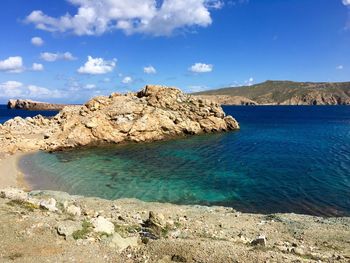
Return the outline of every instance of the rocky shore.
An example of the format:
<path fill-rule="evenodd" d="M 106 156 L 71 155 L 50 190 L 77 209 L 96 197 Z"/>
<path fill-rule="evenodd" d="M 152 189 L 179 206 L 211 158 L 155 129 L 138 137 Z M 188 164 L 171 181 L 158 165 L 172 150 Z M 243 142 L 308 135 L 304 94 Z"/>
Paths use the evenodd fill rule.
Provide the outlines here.
<path fill-rule="evenodd" d="M 51 151 L 90 145 L 96 145 L 105 143 L 140 142 L 161 140 L 172 137 L 234 130 L 239 129 L 239 123 L 231 116 L 226 116 L 220 105 L 210 101 L 196 98 L 182 93 L 179 89 L 160 86 L 147 86 L 138 93 L 121 94 L 115 93 L 108 97 L 102 96 L 93 98 L 84 105 L 80 106 L 67 106 L 54 117 L 50 119 L 40 116 L 24 119 L 17 117 L 0 126 L 0 151 L 14 153 L 20 151 L 24 152 L 40 150 Z"/>
<path fill-rule="evenodd" d="M 127 199 L 113 201 L 69 195 L 65 193 L 38 191 L 28 193 L 14 188 L 0 190 L 0 262 L 7 262 L 169 262 L 317 262 L 350 262 L 350 218 L 323 218 L 291 214 L 272 214 L 268 215 L 244 214 L 230 208 L 218 207 L 188 206 L 154 203 L 145 203 L 137 200 Z"/>
<path fill-rule="evenodd" d="M 23 110 L 40 111 L 58 111 L 63 109 L 63 108 L 68 105 L 62 104 L 56 104 L 41 102 L 29 100 L 24 100 L 18 99 L 16 100 L 13 99 L 9 100 L 7 105 L 9 109 L 19 109 Z"/>
<path fill-rule="evenodd" d="M 9 182 L 0 181 L 0 187 L 16 184 L 17 188 L 7 188 L 0 191 L 0 262 L 155 262 L 159 263 L 172 262 L 350 262 L 350 218 L 327 218 L 290 214 L 276 214 L 266 215 L 241 213 L 231 208 L 219 207 L 189 206 L 144 202 L 132 199 L 108 200 L 70 195 L 62 192 L 42 191 L 27 192 L 18 188 L 20 184 L 13 166 L 17 165 L 15 159 L 8 160 L 8 154 L 41 150 L 52 151 L 83 146 L 107 143 L 138 142 L 160 140 L 175 136 L 224 131 L 239 129 L 239 125 L 234 118 L 225 115 L 219 104 L 204 99 L 200 99 L 184 94 L 178 89 L 159 86 L 147 86 L 140 92 L 123 95 L 115 93 L 108 97 L 97 97 L 81 106 L 68 106 L 53 118 L 49 119 L 41 116 L 23 119 L 18 117 L 0 126 L 0 168 L 8 167 L 0 172 L 0 177 L 13 177 Z"/>

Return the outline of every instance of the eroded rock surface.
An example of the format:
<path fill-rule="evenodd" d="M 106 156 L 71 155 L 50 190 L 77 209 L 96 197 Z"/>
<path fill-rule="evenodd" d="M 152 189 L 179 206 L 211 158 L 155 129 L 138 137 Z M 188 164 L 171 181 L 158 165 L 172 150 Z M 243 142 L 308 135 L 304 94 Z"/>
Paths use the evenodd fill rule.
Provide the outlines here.
<path fill-rule="evenodd" d="M 61 104 L 57 104 L 41 102 L 29 100 L 24 100 L 18 99 L 16 100 L 12 99 L 10 100 L 9 100 L 7 105 L 9 109 L 18 109 L 27 110 L 46 111 L 50 110 L 57 111 L 58 111 L 64 108 L 67 105 Z"/>
<path fill-rule="evenodd" d="M 118 143 L 128 141 L 140 142 L 160 140 L 175 136 L 226 131 L 239 129 L 239 123 L 230 116 L 226 116 L 219 104 L 203 99 L 197 99 L 189 95 L 184 94 L 179 89 L 162 86 L 147 86 L 138 93 L 131 93 L 124 95 L 114 93 L 108 97 L 102 96 L 94 98 L 81 106 L 67 106 L 58 114 L 50 120 L 41 116 L 24 119 L 17 117 L 8 121 L 0 126 L 0 143 L 3 152 L 29 151 L 36 150 L 46 150 L 51 151 L 68 148 L 106 143 Z"/>

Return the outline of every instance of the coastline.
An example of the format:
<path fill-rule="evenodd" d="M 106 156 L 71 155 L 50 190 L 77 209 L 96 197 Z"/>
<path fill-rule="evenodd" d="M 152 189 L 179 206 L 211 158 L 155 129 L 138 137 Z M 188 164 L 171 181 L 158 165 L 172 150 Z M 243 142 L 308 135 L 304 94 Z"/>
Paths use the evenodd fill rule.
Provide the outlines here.
<path fill-rule="evenodd" d="M 0 160 L 0 188 L 6 188 L 13 187 L 23 189 L 27 191 L 31 190 L 30 185 L 26 182 L 24 174 L 23 174 L 19 168 L 19 167 L 18 163 L 21 158 L 22 157 L 29 153 L 16 153 L 12 155 L 4 155 Z"/>

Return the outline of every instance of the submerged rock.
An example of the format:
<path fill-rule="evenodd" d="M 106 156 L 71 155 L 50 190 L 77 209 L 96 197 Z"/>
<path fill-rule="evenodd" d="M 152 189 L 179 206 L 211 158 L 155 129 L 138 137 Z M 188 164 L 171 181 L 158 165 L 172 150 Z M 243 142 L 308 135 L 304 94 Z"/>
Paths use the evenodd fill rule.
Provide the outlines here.
<path fill-rule="evenodd" d="M 108 97 L 103 96 L 95 97 L 82 106 L 67 106 L 57 115 L 51 119 L 44 118 L 40 116 L 28 119 L 16 118 L 8 121 L 0 127 L 0 143 L 3 152 L 42 150 L 53 151 L 68 148 L 106 143 L 119 143 L 125 141 L 139 142 L 160 140 L 175 136 L 226 131 L 239 129 L 239 123 L 230 116 L 226 116 L 219 104 L 208 100 L 198 99 L 192 96 L 182 93 L 179 89 L 162 86 L 147 86 L 138 93 L 130 93 L 125 95 L 113 94 Z"/>

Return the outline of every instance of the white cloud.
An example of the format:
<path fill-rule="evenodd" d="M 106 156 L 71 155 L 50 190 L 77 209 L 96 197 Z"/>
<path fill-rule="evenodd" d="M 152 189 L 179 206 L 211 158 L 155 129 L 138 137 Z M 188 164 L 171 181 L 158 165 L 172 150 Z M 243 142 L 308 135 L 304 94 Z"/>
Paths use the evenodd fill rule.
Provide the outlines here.
<path fill-rule="evenodd" d="M 94 58 L 90 56 L 88 56 L 88 60 L 83 66 L 78 69 L 78 73 L 83 74 L 92 74 L 90 75 L 105 74 L 111 72 L 112 72 L 116 65 L 116 59 L 110 60 L 112 61 L 107 61 L 102 58 Z"/>
<path fill-rule="evenodd" d="M 56 53 L 45 52 L 40 54 L 40 58 L 48 62 L 53 62 L 59 60 L 64 60 L 69 61 L 76 60 L 77 58 L 73 56 L 70 52 L 60 53 L 58 52 Z"/>
<path fill-rule="evenodd" d="M 186 90 L 186 92 L 192 93 L 204 91 L 204 90 L 208 90 L 209 88 L 207 86 L 195 85 L 191 85 L 193 86 L 189 86 Z"/>
<path fill-rule="evenodd" d="M 44 43 L 43 39 L 39 37 L 34 37 L 31 39 L 31 43 L 35 46 L 42 46 Z"/>
<path fill-rule="evenodd" d="M 133 80 L 130 76 L 127 76 L 123 78 L 122 83 L 125 84 L 130 84 L 134 81 Z"/>
<path fill-rule="evenodd" d="M 86 84 L 84 88 L 87 89 L 95 89 L 96 87 L 96 85 L 94 84 L 87 84 L 87 86 Z"/>
<path fill-rule="evenodd" d="M 340 70 L 344 69 L 344 66 L 343 65 L 339 65 L 335 68 L 338 70 Z M 350 1 L 350 0 L 349 0 L 349 1 Z"/>
<path fill-rule="evenodd" d="M 156 74 L 157 73 L 156 69 L 152 66 L 151 65 L 143 68 L 144 72 L 144 73 L 149 74 Z"/>
<path fill-rule="evenodd" d="M 252 86 L 254 83 L 254 78 L 251 77 L 243 83 L 245 84 L 243 85 L 248 86 Z"/>
<path fill-rule="evenodd" d="M 196 26 L 203 27 L 209 26 L 212 22 L 210 10 L 215 9 L 219 9 L 223 7 L 223 1 L 219 0 L 165 0 L 161 2 L 153 0 L 98 0 L 94 1 L 88 0 L 67 0 L 72 4 L 77 7 L 77 11 L 74 15 L 68 14 L 58 17 L 52 17 L 45 14 L 39 10 L 32 11 L 26 18 L 26 22 L 34 24 L 39 29 L 51 32 L 71 32 L 77 35 L 100 35 L 107 32 L 118 29 L 123 31 L 127 34 L 140 33 L 144 33 L 158 36 L 163 35 L 169 35 L 178 29 Z"/>
<path fill-rule="evenodd" d="M 350 0 L 342 0 L 342 3 L 345 5 L 350 5 Z"/>
<path fill-rule="evenodd" d="M 24 69 L 23 65 L 23 61 L 22 57 L 18 56 L 14 56 L 16 57 L 10 57 L 4 60 L 0 61 L 0 71 L 3 71 L 13 73 L 19 73 L 23 71 Z"/>
<path fill-rule="evenodd" d="M 50 89 L 33 85 L 24 85 L 23 83 L 16 81 L 8 81 L 6 82 L 0 83 L 0 97 L 3 98 L 9 99 L 10 98 L 14 98 L 37 99 L 43 99 L 62 98 L 63 96 L 61 92 L 59 90 L 55 89 Z"/>
<path fill-rule="evenodd" d="M 200 63 L 196 63 L 190 67 L 189 70 L 190 71 L 196 73 L 207 73 L 212 71 L 213 69 L 213 65 L 209 64 Z"/>
<path fill-rule="evenodd" d="M 41 64 L 37 63 L 33 63 L 32 68 L 33 71 L 43 71 L 44 70 L 44 66 Z"/>
<path fill-rule="evenodd" d="M 20 88 L 23 86 L 23 83 L 16 81 L 9 81 L 1 83 L 0 84 L 0 97 L 7 97 L 5 98 L 15 97 L 19 96 L 22 92 Z"/>

